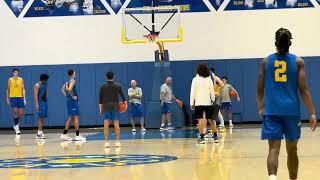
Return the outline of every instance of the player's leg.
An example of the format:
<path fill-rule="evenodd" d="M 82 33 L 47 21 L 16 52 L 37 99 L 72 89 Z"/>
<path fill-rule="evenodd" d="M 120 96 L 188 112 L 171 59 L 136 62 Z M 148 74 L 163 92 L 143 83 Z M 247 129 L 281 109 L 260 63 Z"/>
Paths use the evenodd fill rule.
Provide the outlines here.
<path fill-rule="evenodd" d="M 116 147 L 120 147 L 121 146 L 120 141 L 120 129 L 119 120 L 117 119 L 116 118 L 113 122 L 115 130 L 116 140 L 116 144 L 115 145 Z"/>
<path fill-rule="evenodd" d="M 143 114 L 144 110 L 143 109 L 143 105 L 141 104 L 137 104 L 137 116 L 140 118 L 141 132 L 146 132 L 146 129 L 144 127 L 144 118 Z"/>
<path fill-rule="evenodd" d="M 36 138 L 39 139 L 44 139 L 46 138 L 43 132 L 43 129 L 44 119 L 47 118 L 47 104 L 45 103 L 40 103 L 39 105 L 38 120 L 38 131 L 36 135 Z"/>
<path fill-rule="evenodd" d="M 161 125 L 160 130 L 162 130 L 160 131 L 165 130 L 165 124 L 168 111 L 167 110 L 167 103 L 163 103 L 163 105 L 161 107 L 162 116 L 161 121 Z"/>
<path fill-rule="evenodd" d="M 270 179 L 270 180 L 275 179 L 276 175 L 277 177 L 278 163 L 278 159 L 280 151 L 281 144 L 281 140 L 269 140 L 269 152 L 267 160 L 267 164 L 268 172 Z"/>
<path fill-rule="evenodd" d="M 80 134 L 80 117 L 79 115 L 75 115 L 74 118 L 74 126 L 76 131 L 76 135 L 75 140 L 78 141 L 86 141 L 86 138 L 82 137 Z"/>
<path fill-rule="evenodd" d="M 287 156 L 287 163 L 290 179 L 293 180 L 297 179 L 298 174 L 299 160 L 298 161 L 297 147 L 298 141 L 293 142 L 289 141 L 286 141 L 286 146 L 288 158 Z"/>
<path fill-rule="evenodd" d="M 173 130 L 174 128 L 172 124 L 172 105 L 173 104 L 169 103 L 167 105 L 167 116 L 166 117 L 168 125 L 168 130 Z"/>
<path fill-rule="evenodd" d="M 66 141 L 72 141 L 72 137 L 71 139 L 68 135 L 68 131 L 70 128 L 71 121 L 73 120 L 73 116 L 69 115 L 68 119 L 67 119 L 65 127 L 62 134 L 61 134 L 60 138 Z"/>
<path fill-rule="evenodd" d="M 233 119 L 232 114 L 232 110 L 231 103 L 228 103 L 227 110 L 229 121 L 229 127 L 233 127 L 233 122 L 232 117 Z"/>
<path fill-rule="evenodd" d="M 140 119 L 141 126 L 141 130 L 142 132 L 146 132 L 146 130 L 144 126 L 144 116 L 141 116 L 141 121 Z"/>
<path fill-rule="evenodd" d="M 224 119 L 222 115 L 221 111 L 219 111 L 218 116 L 219 121 L 220 123 L 219 127 L 222 128 L 226 127 L 225 126 L 224 123 Z"/>
<path fill-rule="evenodd" d="M 21 133 L 19 127 L 19 109 L 17 107 L 13 107 L 12 110 L 13 117 L 14 123 L 14 127 L 13 127 L 15 131 L 16 134 L 19 135 Z"/>
<path fill-rule="evenodd" d="M 204 129 L 206 125 L 204 121 L 206 119 L 204 110 L 202 106 L 196 106 L 194 111 L 195 115 L 196 120 L 197 118 L 198 123 L 198 127 L 200 136 L 197 140 L 197 144 L 203 144 L 205 143 L 205 139 L 204 138 L 205 134 Z"/>
<path fill-rule="evenodd" d="M 105 148 L 109 148 L 110 146 L 110 144 L 108 140 L 109 138 L 108 139 L 109 135 L 109 128 L 110 122 L 109 124 L 109 119 L 104 119 L 104 135 L 105 141 L 104 146 Z"/>
<path fill-rule="evenodd" d="M 132 128 L 132 133 L 135 133 L 136 132 L 135 125 L 135 114 L 136 108 L 134 103 L 130 103 L 129 106 L 129 111 L 130 117 Z"/>

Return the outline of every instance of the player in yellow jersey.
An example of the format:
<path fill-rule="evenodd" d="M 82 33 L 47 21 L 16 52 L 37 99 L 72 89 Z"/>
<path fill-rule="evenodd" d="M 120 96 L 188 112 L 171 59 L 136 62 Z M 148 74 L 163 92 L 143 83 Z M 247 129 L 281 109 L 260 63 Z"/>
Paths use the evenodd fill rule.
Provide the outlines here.
<path fill-rule="evenodd" d="M 221 79 L 217 76 L 215 74 L 214 78 L 215 77 L 214 89 L 216 98 L 216 102 L 220 107 L 221 105 L 221 100 L 220 93 L 221 87 L 225 86 L 224 85 L 224 84 Z M 219 128 L 224 129 L 225 127 L 224 123 L 224 119 L 220 111 L 219 109 L 218 118 L 220 122 Z M 214 75 L 215 71 L 214 68 L 211 68 L 211 71 Z"/>
<path fill-rule="evenodd" d="M 25 91 L 24 85 L 23 78 L 19 77 L 19 72 L 17 68 L 13 69 L 13 77 L 9 78 L 8 82 L 7 93 L 7 104 L 11 106 L 13 110 L 13 117 L 15 125 L 13 127 L 15 131 L 17 136 L 15 137 L 20 138 L 21 133 L 19 127 L 19 122 L 23 116 L 24 114 L 24 109 L 26 104 Z"/>

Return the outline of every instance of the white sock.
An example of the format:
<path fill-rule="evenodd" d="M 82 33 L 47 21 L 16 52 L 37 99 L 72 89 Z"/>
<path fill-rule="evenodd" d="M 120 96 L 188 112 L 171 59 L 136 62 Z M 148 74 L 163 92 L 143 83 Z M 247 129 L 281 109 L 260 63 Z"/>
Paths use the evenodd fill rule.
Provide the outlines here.
<path fill-rule="evenodd" d="M 269 178 L 269 180 L 276 180 L 277 178 L 277 176 L 275 175 L 270 175 Z"/>
<path fill-rule="evenodd" d="M 220 111 L 219 110 L 218 118 L 220 122 L 221 126 L 224 126 L 224 119 Z"/>
<path fill-rule="evenodd" d="M 232 120 L 229 120 L 229 123 L 232 124 Z"/>
<path fill-rule="evenodd" d="M 38 134 L 41 134 L 43 132 L 39 130 L 38 129 Z"/>

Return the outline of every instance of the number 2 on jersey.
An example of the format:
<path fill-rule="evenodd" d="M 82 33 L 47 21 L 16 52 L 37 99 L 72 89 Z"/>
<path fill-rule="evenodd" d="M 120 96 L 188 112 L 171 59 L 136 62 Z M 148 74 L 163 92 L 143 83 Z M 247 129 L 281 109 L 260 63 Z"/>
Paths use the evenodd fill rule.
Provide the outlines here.
<path fill-rule="evenodd" d="M 287 82 L 287 77 L 286 73 L 287 69 L 287 63 L 284 61 L 280 61 L 276 60 L 274 64 L 275 69 L 276 67 L 275 72 L 275 82 Z"/>

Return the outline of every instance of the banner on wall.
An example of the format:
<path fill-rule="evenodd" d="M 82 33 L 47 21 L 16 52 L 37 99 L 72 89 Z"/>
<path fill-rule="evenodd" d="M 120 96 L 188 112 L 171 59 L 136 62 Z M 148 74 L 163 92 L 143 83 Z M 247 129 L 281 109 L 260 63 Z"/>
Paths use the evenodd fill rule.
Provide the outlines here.
<path fill-rule="evenodd" d="M 210 10 L 202 0 L 157 0 L 153 2 L 155 6 L 172 6 L 177 5 L 181 7 L 181 12 L 209 12 Z M 128 8 L 140 7 L 147 6 L 151 6 L 151 0 L 131 0 L 131 1 L 128 6 Z"/>
<path fill-rule="evenodd" d="M 249 10 L 268 9 L 275 9 L 294 8 L 303 8 L 314 7 L 310 0 L 230 0 L 229 4 L 227 5 L 226 10 Z"/>
<path fill-rule="evenodd" d="M 40 17 L 61 16 L 69 16 L 90 15 L 98 15 L 109 14 L 108 10 L 105 7 L 101 2 L 100 0 L 47 0 L 35 0 L 27 12 L 25 16 L 26 17 Z"/>
<path fill-rule="evenodd" d="M 18 17 L 24 8 L 26 4 L 27 4 L 29 0 L 5 0 L 6 3 L 15 15 L 17 17 Z"/>
<path fill-rule="evenodd" d="M 222 4 L 225 0 L 209 0 L 209 1 L 215 9 L 216 10 L 218 10 Z"/>

